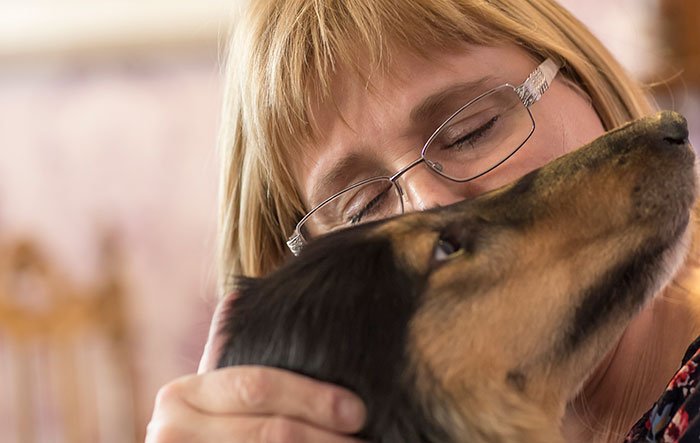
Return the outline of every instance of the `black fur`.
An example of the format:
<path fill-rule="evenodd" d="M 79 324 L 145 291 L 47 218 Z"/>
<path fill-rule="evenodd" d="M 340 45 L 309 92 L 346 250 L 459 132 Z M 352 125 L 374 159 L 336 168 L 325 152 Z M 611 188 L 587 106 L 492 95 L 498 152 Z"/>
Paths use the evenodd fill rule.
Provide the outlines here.
<path fill-rule="evenodd" d="M 426 276 L 413 274 L 397 260 L 389 239 L 371 235 L 376 224 L 372 223 L 321 238 L 308 245 L 300 257 L 291 260 L 276 272 L 263 279 L 240 279 L 238 296 L 230 305 L 219 332 L 225 339 L 218 366 L 253 364 L 278 367 L 349 388 L 362 398 L 368 409 L 368 421 L 359 436 L 380 443 L 447 442 L 451 440 L 426 407 L 416 398 L 414 376 L 407 356 L 409 323 L 422 302 Z M 442 239 L 462 248 L 467 255 L 476 254 L 490 238 L 489 230 L 495 227 L 512 230 L 526 228 L 538 219 L 556 214 L 551 205 L 569 202 L 568 195 L 581 190 L 608 164 L 621 166 L 622 180 L 638 180 L 630 185 L 635 211 L 630 217 L 647 218 L 648 222 L 667 223 L 670 229 L 659 229 L 660 236 L 630 254 L 627 261 L 617 263 L 587 289 L 578 306 L 572 306 L 572 321 L 558 343 L 560 347 L 554 354 L 565 358 L 602 325 L 624 310 L 632 309 L 639 305 L 662 268 L 666 250 L 684 230 L 689 208 L 695 197 L 693 154 L 690 149 L 667 149 L 684 140 L 684 130 L 674 131 L 662 145 L 656 144 L 659 125 L 680 125 L 678 115 L 662 114 L 612 132 L 580 151 L 564 155 L 546 167 L 546 175 L 534 170 L 502 193 L 486 194 L 478 199 L 434 210 L 443 212 L 442 226 L 432 226 L 442 234 Z M 525 373 L 515 370 L 508 373 L 507 382 L 517 390 L 524 391 L 529 381 Z M 461 279 L 457 282 L 466 294 L 479 284 L 479 275 Z M 640 178 L 627 172 L 632 164 L 645 174 Z"/>
<path fill-rule="evenodd" d="M 359 436 L 377 442 L 416 442 L 447 441 L 412 396 L 411 377 L 406 358 L 406 339 L 408 324 L 418 304 L 423 285 L 423 276 L 410 275 L 397 266 L 390 241 L 386 239 L 365 237 L 367 226 L 331 234 L 310 244 L 299 257 L 291 260 L 276 272 L 263 279 L 241 279 L 239 287 L 239 294 L 228 309 L 220 332 L 226 338 L 218 366 L 253 364 L 279 367 L 349 388 L 362 398 L 368 409 L 368 421 Z"/>
<path fill-rule="evenodd" d="M 678 224 L 673 232 L 668 233 L 667 238 L 651 240 L 639 250 L 630 255 L 628 259 L 604 274 L 599 280 L 598 284 L 585 290 L 587 295 L 580 297 L 583 301 L 576 309 L 573 321 L 563 341 L 562 358 L 573 352 L 595 330 L 608 321 L 608 317 L 625 311 L 634 312 L 635 307 L 639 306 L 644 299 L 650 296 L 649 291 L 654 287 L 654 281 L 658 279 L 659 271 L 666 268 L 664 262 L 669 245 L 678 241 L 685 231 L 688 221 Z"/>

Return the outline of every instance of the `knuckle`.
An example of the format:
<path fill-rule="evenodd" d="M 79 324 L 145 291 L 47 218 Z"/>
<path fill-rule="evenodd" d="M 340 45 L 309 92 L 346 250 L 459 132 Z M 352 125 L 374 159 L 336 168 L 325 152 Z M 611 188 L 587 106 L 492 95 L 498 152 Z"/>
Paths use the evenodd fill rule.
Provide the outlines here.
<path fill-rule="evenodd" d="M 235 389 L 238 393 L 240 399 L 244 406 L 251 408 L 257 408 L 265 404 L 268 400 L 270 388 L 270 382 L 264 371 L 255 368 L 238 377 L 235 382 Z"/>
<path fill-rule="evenodd" d="M 147 425 L 145 443 L 181 443 L 187 441 L 188 436 L 184 435 L 183 431 L 172 424 L 172 423 L 160 421 L 152 421 Z"/>
<path fill-rule="evenodd" d="M 164 401 L 168 403 L 182 402 L 185 393 L 193 388 L 193 386 L 197 386 L 197 381 L 201 379 L 201 376 L 197 375 L 186 375 L 169 382 L 160 388 L 156 395 L 156 401 Z"/>
<path fill-rule="evenodd" d="M 180 401 L 181 395 L 181 385 L 178 381 L 174 381 L 167 384 L 161 387 L 158 391 L 156 395 L 155 402 L 156 408 L 162 408 L 167 405 L 175 403 Z"/>
<path fill-rule="evenodd" d="M 282 417 L 275 417 L 264 421 L 260 429 L 260 443 L 295 443 L 300 442 L 300 431 L 298 426 L 290 420 Z"/>

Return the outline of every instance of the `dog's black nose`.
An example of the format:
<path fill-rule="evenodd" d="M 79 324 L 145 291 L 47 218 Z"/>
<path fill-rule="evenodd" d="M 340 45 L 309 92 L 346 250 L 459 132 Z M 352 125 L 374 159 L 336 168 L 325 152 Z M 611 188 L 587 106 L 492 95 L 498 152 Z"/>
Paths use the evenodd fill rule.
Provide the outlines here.
<path fill-rule="evenodd" d="M 670 111 L 664 111 L 659 114 L 661 132 L 664 141 L 672 145 L 679 145 L 688 143 L 688 139 L 689 133 L 686 119 L 681 114 Z"/>

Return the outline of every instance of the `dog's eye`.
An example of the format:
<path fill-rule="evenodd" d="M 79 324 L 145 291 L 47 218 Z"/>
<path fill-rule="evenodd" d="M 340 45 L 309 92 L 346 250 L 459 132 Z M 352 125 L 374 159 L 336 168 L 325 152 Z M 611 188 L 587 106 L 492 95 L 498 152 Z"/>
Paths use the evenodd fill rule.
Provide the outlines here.
<path fill-rule="evenodd" d="M 438 240 L 434 250 L 434 260 L 438 262 L 444 261 L 460 251 L 462 249 L 460 244 L 454 238 L 448 237 L 440 237 Z"/>

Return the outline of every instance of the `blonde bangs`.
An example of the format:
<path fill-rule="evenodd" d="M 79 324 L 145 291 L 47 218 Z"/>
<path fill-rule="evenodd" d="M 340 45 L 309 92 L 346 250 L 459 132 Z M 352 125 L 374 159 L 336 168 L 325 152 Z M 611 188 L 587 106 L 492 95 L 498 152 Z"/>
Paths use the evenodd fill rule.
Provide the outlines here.
<path fill-rule="evenodd" d="M 242 92 L 254 95 L 248 98 L 265 106 L 265 118 L 257 128 L 267 128 L 261 139 L 267 141 L 262 148 L 269 159 L 281 156 L 278 167 L 314 136 L 312 113 L 313 103 L 332 101 L 334 80 L 339 73 L 350 71 L 364 80 L 371 89 L 370 77 L 378 73 L 383 74 L 391 71 L 391 54 L 398 48 L 428 57 L 435 50 L 446 50 L 454 46 L 457 41 L 486 45 L 501 42 L 508 36 L 475 20 L 466 20 L 480 13 L 486 2 L 465 3 L 449 2 L 375 1 L 290 0 L 286 1 L 257 1 L 253 16 L 260 21 L 252 31 L 260 33 L 248 76 L 254 71 L 256 87 Z"/>
<path fill-rule="evenodd" d="M 567 12 L 550 0 L 251 0 L 245 5 L 232 35 L 227 60 L 226 89 L 220 140 L 222 171 L 220 197 L 220 274 L 223 292 L 231 291 L 232 275 L 261 276 L 276 268 L 287 254 L 285 240 L 304 211 L 289 163 L 314 137 L 312 113 L 314 104 L 332 102 L 334 79 L 349 70 L 362 77 L 371 88 L 371 75 L 384 74 L 392 70 L 391 54 L 400 48 L 425 57 L 454 47 L 461 42 L 482 45 L 518 44 L 538 59 L 552 57 L 565 64 L 564 73 L 590 97 L 605 126 L 609 128 L 648 112 L 651 108 L 643 92 L 587 30 Z"/>

